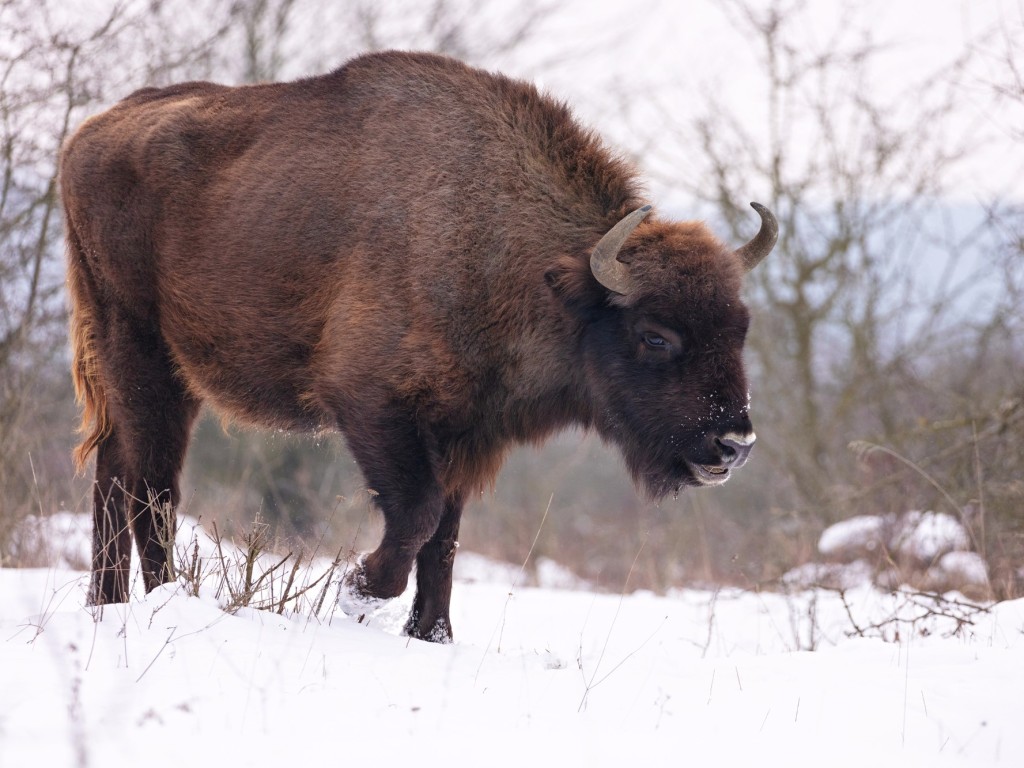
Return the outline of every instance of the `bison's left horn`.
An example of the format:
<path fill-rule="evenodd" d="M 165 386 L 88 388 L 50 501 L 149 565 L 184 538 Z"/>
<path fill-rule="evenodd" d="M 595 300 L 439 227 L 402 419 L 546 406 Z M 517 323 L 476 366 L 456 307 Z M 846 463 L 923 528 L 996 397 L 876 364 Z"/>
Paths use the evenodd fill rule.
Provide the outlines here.
<path fill-rule="evenodd" d="M 761 228 L 755 237 L 736 251 L 743 263 L 746 271 L 752 270 L 766 256 L 770 253 L 776 243 L 778 236 L 778 223 L 771 211 L 757 202 L 751 202 L 751 207 L 761 216 Z"/>
<path fill-rule="evenodd" d="M 652 210 L 652 205 L 645 205 L 627 215 L 602 237 L 592 251 L 590 264 L 593 275 L 603 286 L 616 293 L 624 295 L 629 293 L 631 285 L 627 267 L 617 260 L 617 255 L 622 246 L 631 233 Z"/>

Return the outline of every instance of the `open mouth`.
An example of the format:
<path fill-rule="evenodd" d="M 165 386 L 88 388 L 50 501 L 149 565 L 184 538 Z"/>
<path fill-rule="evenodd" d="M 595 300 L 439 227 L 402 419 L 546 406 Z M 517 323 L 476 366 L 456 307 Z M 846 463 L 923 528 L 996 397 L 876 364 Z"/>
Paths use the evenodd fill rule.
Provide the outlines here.
<path fill-rule="evenodd" d="M 729 479 L 730 471 L 727 467 L 696 464 L 689 464 L 694 475 L 702 485 L 717 485 L 725 482 Z"/>

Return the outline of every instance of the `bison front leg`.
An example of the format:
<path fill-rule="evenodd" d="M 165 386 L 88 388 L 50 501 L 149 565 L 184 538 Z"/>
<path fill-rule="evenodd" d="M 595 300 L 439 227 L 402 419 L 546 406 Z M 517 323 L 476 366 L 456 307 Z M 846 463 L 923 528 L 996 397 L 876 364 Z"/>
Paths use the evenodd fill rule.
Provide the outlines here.
<path fill-rule="evenodd" d="M 444 513 L 436 532 L 417 555 L 417 591 L 412 610 L 405 628 L 406 635 L 420 639 L 444 643 L 451 642 L 453 637 L 449 613 L 452 582 L 453 566 L 458 547 L 458 534 L 463 505 L 461 496 L 447 500 Z"/>
<path fill-rule="evenodd" d="M 424 547 L 433 541 L 443 517 L 448 519 L 446 498 L 436 477 L 430 455 L 413 421 L 390 415 L 373 421 L 347 422 L 345 431 L 350 437 L 349 442 L 384 518 L 384 533 L 381 543 L 375 551 L 358 559 L 344 575 L 339 592 L 338 605 L 349 616 L 360 619 L 404 591 L 413 566 Z M 447 623 L 447 597 L 444 598 L 444 615 Z M 354 437 L 355 433 L 364 439 L 362 443 Z M 376 436 L 381 442 L 366 440 Z M 454 517 L 457 532 L 458 515 Z M 451 636 L 448 628 L 445 640 Z"/>

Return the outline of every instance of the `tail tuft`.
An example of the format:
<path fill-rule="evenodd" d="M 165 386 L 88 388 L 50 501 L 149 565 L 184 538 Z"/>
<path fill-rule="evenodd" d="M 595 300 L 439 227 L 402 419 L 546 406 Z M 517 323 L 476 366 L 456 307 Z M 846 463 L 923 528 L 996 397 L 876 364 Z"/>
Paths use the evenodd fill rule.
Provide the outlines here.
<path fill-rule="evenodd" d="M 70 329 L 72 352 L 72 374 L 76 400 L 83 410 L 78 433 L 85 436 L 72 453 L 77 474 L 82 474 L 90 454 L 111 432 L 106 399 L 98 368 L 96 349 L 96 316 L 93 297 L 89 290 L 82 250 L 68 220 L 67 225 L 68 255 L 68 283 L 71 307 L 70 318 Z"/>

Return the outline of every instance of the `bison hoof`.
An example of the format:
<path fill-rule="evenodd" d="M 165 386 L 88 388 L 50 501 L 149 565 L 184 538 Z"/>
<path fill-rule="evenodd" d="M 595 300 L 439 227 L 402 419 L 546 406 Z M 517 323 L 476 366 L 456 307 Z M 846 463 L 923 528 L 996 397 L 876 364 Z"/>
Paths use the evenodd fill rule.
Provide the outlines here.
<path fill-rule="evenodd" d="M 339 585 L 337 604 L 343 613 L 361 623 L 370 617 L 390 601 L 388 599 L 371 596 L 368 592 L 365 570 L 365 555 L 361 555 L 343 576 Z"/>
<path fill-rule="evenodd" d="M 424 641 L 442 644 L 452 644 L 453 636 L 449 620 L 445 617 L 439 617 L 428 627 L 422 627 L 422 623 L 414 612 L 410 617 L 404 628 L 404 632 L 407 636 Z"/>

